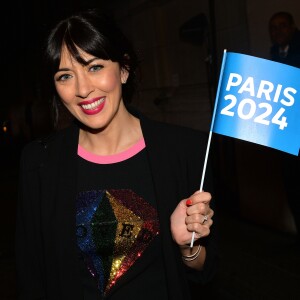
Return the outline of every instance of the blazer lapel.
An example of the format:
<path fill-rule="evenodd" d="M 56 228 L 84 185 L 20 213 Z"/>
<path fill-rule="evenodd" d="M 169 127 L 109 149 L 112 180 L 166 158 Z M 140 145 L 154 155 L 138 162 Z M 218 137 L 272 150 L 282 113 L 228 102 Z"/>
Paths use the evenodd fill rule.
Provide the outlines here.
<path fill-rule="evenodd" d="M 175 159 L 174 151 L 168 142 L 168 137 L 164 133 L 158 123 L 151 121 L 144 117 L 141 117 L 141 124 L 146 146 L 150 167 L 152 174 L 157 203 L 160 226 L 160 232 L 162 243 L 162 248 L 166 271 L 166 277 L 168 289 L 169 297 L 171 299 L 185 299 L 187 295 L 181 294 L 183 290 L 178 287 L 174 287 L 174 282 L 183 284 L 185 282 L 183 277 L 184 271 L 182 267 L 178 262 L 181 259 L 179 249 L 171 237 L 170 230 L 170 216 L 178 203 L 184 192 L 181 185 L 181 181 L 178 174 L 179 162 Z"/>
<path fill-rule="evenodd" d="M 53 271 L 61 287 L 60 289 L 61 299 L 67 299 L 74 295 L 71 299 L 80 299 L 81 289 L 79 282 L 78 258 L 76 246 L 75 217 L 76 218 L 75 202 L 77 181 L 77 153 L 79 129 L 74 125 L 64 131 L 54 143 L 49 146 L 48 153 L 49 160 L 46 156 L 46 162 L 41 174 L 42 192 L 47 193 L 41 198 L 46 199 L 43 204 L 43 211 L 45 223 L 43 227 L 49 232 L 45 235 L 49 240 L 45 242 L 47 248 L 45 252 L 52 257 L 55 262 L 50 268 L 58 267 Z"/>
<path fill-rule="evenodd" d="M 70 128 L 70 131 L 66 132 L 65 137 L 62 142 L 61 154 L 59 164 L 58 182 L 57 205 L 59 208 L 57 212 L 58 221 L 57 225 L 60 226 L 57 228 L 58 236 L 58 245 L 60 245 L 59 261 L 61 280 L 66 285 L 63 291 L 67 291 L 63 298 L 66 299 L 70 297 L 69 292 L 75 287 L 75 283 L 80 279 L 78 267 L 78 258 L 75 227 L 76 221 L 76 206 L 75 199 L 77 191 L 77 154 L 79 130 L 76 126 Z M 79 295 L 81 291 L 79 288 L 81 284 L 77 284 L 77 295 Z"/>

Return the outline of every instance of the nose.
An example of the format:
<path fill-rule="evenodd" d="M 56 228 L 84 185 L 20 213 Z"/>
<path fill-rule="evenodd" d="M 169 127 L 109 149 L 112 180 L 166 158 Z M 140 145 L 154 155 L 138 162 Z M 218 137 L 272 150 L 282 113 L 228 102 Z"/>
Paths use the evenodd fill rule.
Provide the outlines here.
<path fill-rule="evenodd" d="M 84 74 L 81 74 L 77 76 L 76 87 L 76 96 L 80 98 L 87 98 L 94 90 L 94 88 L 91 82 L 88 77 Z"/>

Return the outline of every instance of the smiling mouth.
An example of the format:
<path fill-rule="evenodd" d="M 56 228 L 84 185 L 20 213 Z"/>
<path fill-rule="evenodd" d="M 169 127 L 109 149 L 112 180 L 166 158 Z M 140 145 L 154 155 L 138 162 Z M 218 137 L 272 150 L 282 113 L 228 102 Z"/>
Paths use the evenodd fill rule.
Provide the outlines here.
<path fill-rule="evenodd" d="M 86 104 L 82 104 L 81 107 L 85 110 L 95 110 L 104 102 L 105 98 L 104 97 L 92 103 Z"/>

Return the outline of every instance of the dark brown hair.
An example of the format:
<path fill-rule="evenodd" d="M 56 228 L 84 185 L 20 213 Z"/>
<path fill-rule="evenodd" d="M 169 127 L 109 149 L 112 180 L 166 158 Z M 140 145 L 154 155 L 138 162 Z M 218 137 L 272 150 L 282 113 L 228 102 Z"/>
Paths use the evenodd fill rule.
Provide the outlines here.
<path fill-rule="evenodd" d="M 62 104 L 55 89 L 53 78 L 59 67 L 62 46 L 65 45 L 73 58 L 85 66 L 86 61 L 81 57 L 78 48 L 94 56 L 105 60 L 109 60 L 119 63 L 121 69 L 125 69 L 130 73 L 126 83 L 122 85 L 123 98 L 126 104 L 130 102 L 136 87 L 136 71 L 138 63 L 137 57 L 132 45 L 116 24 L 112 18 L 105 14 L 99 14 L 95 9 L 90 9 L 85 11 L 74 14 L 58 22 L 56 26 L 51 31 L 46 42 L 45 57 L 45 66 L 47 89 L 48 96 L 50 94 L 53 110 L 54 127 L 58 127 L 60 122 L 65 119 L 68 113 Z"/>

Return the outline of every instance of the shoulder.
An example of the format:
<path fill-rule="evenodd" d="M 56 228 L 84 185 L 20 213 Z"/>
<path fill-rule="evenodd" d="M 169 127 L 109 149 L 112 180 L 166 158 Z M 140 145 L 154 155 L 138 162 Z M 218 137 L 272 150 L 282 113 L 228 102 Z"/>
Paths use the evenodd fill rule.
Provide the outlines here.
<path fill-rule="evenodd" d="M 150 118 L 140 111 L 130 105 L 129 107 L 127 107 L 128 111 L 136 117 L 140 119 L 142 129 L 144 134 L 152 136 L 156 136 L 158 138 L 171 141 L 174 141 L 179 138 L 185 140 L 202 139 L 206 140 L 208 136 L 207 132 L 202 131 L 185 126 L 174 124 L 169 123 L 156 120 Z"/>
<path fill-rule="evenodd" d="M 294 37 L 294 39 L 298 41 L 299 43 L 300 41 L 300 31 L 298 28 L 295 32 Z"/>
<path fill-rule="evenodd" d="M 150 155 L 155 161 L 159 161 L 161 163 L 168 162 L 175 165 L 184 167 L 190 166 L 189 169 L 195 169 L 195 165 L 203 164 L 206 154 L 208 138 L 208 134 L 202 131 L 183 126 L 149 120 L 144 121 L 146 122 L 141 122 L 146 146 Z"/>
<path fill-rule="evenodd" d="M 53 153 L 58 153 L 57 151 L 60 147 L 62 142 L 69 133 L 71 129 L 70 128 L 66 128 L 61 130 L 50 133 L 47 135 L 36 139 L 26 144 L 23 148 L 21 154 L 21 166 L 26 169 L 35 169 L 41 166 L 47 155 L 47 157 Z"/>
<path fill-rule="evenodd" d="M 142 122 L 142 126 L 145 131 L 145 135 L 149 135 L 157 140 L 161 140 L 165 144 L 169 144 L 173 146 L 180 147 L 187 145 L 191 145 L 198 146 L 206 144 L 208 137 L 208 133 L 200 130 L 180 125 L 167 123 L 162 122 L 148 119 L 144 119 Z"/>

